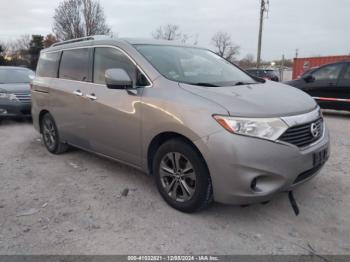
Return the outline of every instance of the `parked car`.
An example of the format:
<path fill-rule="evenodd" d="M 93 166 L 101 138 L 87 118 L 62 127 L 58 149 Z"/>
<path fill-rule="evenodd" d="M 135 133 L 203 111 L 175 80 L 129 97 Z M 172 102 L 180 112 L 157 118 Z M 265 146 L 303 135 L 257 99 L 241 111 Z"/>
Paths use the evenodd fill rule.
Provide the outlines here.
<path fill-rule="evenodd" d="M 34 77 L 34 72 L 26 68 L 20 67 L 16 67 L 0 66 L 0 118 L 9 117 L 26 117 L 30 116 L 31 110 L 31 101 L 30 86 L 30 82 Z"/>
<path fill-rule="evenodd" d="M 337 55 L 335 56 L 324 56 L 310 57 L 306 57 L 294 58 L 293 61 L 293 74 L 292 79 L 296 79 L 301 77 L 305 72 L 313 68 L 315 68 L 328 64 L 346 61 L 350 61 L 350 55 Z"/>
<path fill-rule="evenodd" d="M 271 69 L 263 69 L 253 68 L 251 69 L 246 69 L 247 72 L 252 75 L 258 77 L 268 80 L 270 80 L 278 82 L 279 80 L 279 78 L 275 70 Z"/>
<path fill-rule="evenodd" d="M 45 146 L 52 154 L 64 153 L 70 145 L 128 164 L 154 176 L 159 192 L 169 205 L 184 212 L 192 212 L 205 207 L 213 200 L 236 205 L 264 202 L 271 199 L 277 192 L 289 191 L 315 176 L 320 170 L 328 158 L 329 135 L 318 106 L 310 96 L 292 87 L 250 76 L 246 72 L 206 49 L 179 45 L 169 41 L 126 39 L 115 40 L 96 37 L 89 37 L 55 44 L 41 51 L 36 77 L 33 83 L 32 97 L 33 101 L 32 111 L 34 127 L 42 134 Z"/>
<path fill-rule="evenodd" d="M 341 62 L 325 65 L 307 72 L 299 79 L 286 82 L 286 84 L 296 87 L 304 91 L 316 99 L 319 105 L 323 108 L 341 110 L 350 110 L 350 61 L 348 62 Z"/>

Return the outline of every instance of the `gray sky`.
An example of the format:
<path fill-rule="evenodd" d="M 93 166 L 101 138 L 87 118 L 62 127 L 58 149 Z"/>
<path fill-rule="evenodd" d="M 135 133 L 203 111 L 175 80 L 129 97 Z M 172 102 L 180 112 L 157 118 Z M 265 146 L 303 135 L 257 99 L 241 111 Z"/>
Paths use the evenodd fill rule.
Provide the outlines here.
<path fill-rule="evenodd" d="M 259 0 L 109 0 L 100 0 L 106 14 L 107 22 L 115 33 L 120 37 L 151 37 L 151 32 L 160 25 L 170 23 L 179 25 L 182 32 L 191 35 L 198 34 L 199 46 L 210 47 L 210 40 L 213 34 L 218 31 L 224 31 L 230 34 L 235 43 L 241 46 L 241 58 L 249 53 L 256 55 L 259 7 Z M 264 27 L 262 59 L 279 59 L 284 53 L 288 59 L 294 57 L 295 49 L 299 48 L 299 57 L 306 56 L 350 54 L 350 0 L 270 0 L 270 8 L 269 17 L 264 22 Z M 12 40 L 23 34 L 45 34 L 50 33 L 52 26 L 52 17 L 59 0 L 0 0 L 1 7 L 0 26 L 0 41 Z"/>

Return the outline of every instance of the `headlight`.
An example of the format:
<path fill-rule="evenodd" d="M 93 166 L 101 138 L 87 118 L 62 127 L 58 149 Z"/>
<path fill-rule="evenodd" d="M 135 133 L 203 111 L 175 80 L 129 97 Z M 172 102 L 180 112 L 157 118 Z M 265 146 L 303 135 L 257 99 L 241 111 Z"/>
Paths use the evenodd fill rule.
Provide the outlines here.
<path fill-rule="evenodd" d="M 18 99 L 15 94 L 0 92 L 0 98 L 4 99 L 8 99 L 12 101 L 18 101 Z"/>
<path fill-rule="evenodd" d="M 282 120 L 278 118 L 246 118 L 225 116 L 217 115 L 213 115 L 214 119 L 223 127 L 228 131 L 232 133 L 237 134 L 261 138 L 275 141 L 288 129 L 288 125 Z"/>

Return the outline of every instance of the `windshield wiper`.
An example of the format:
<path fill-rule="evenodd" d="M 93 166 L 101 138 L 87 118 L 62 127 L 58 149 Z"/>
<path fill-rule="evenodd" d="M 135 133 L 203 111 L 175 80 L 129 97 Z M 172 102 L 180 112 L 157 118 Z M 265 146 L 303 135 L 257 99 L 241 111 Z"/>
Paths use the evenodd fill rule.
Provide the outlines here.
<path fill-rule="evenodd" d="M 246 82 L 238 81 L 240 82 L 236 82 L 234 85 L 234 86 L 245 85 L 255 84 L 257 83 Z"/>
<path fill-rule="evenodd" d="M 193 85 L 203 86 L 208 87 L 219 87 L 221 86 L 211 83 L 200 82 L 198 83 L 190 83 Z"/>

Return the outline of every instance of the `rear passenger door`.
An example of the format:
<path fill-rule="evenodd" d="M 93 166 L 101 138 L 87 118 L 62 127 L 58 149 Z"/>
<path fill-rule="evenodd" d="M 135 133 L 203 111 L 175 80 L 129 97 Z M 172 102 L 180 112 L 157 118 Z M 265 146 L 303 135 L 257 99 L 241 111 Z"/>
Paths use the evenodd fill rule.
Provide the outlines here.
<path fill-rule="evenodd" d="M 314 71 L 311 75 L 314 78 L 310 81 L 306 81 L 302 89 L 311 95 L 311 96 L 316 97 L 335 97 L 336 89 L 338 80 L 341 72 L 343 68 L 343 64 L 339 63 L 337 64 L 333 64 L 324 66 Z"/>
<path fill-rule="evenodd" d="M 110 47 L 96 47 L 94 53 L 94 61 L 93 80 L 94 84 L 91 90 L 91 94 L 94 98 L 90 103 L 89 110 L 91 113 L 91 118 L 89 122 L 89 136 L 91 139 L 91 145 L 93 150 L 108 156 L 139 166 L 141 161 L 141 122 L 140 118 L 141 114 L 140 109 L 141 96 L 144 86 L 148 85 L 147 81 L 127 55 L 119 49 Z M 118 68 L 123 69 L 128 73 L 134 84 L 133 90 L 110 89 L 106 86 L 105 79 L 105 70 L 113 68 Z"/>
<path fill-rule="evenodd" d="M 72 144 L 86 149 L 90 149 L 87 133 L 87 125 L 88 103 L 91 102 L 84 97 L 89 92 L 89 88 L 91 84 L 91 67 L 90 65 L 92 48 L 81 48 L 79 49 L 63 50 L 59 68 L 59 79 L 52 79 L 51 86 L 53 87 L 51 97 L 53 98 L 51 102 L 51 110 L 63 140 L 67 141 Z"/>

